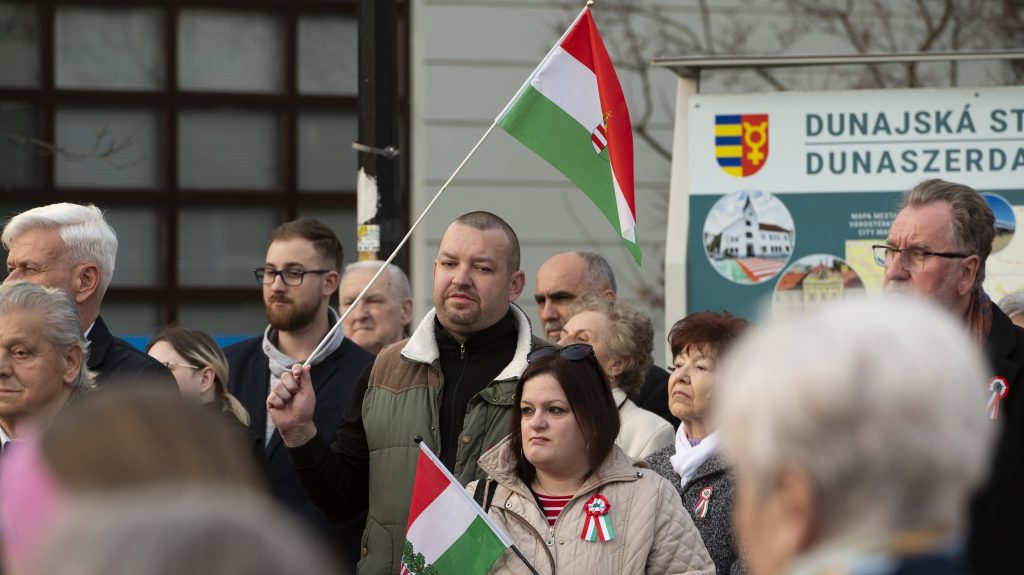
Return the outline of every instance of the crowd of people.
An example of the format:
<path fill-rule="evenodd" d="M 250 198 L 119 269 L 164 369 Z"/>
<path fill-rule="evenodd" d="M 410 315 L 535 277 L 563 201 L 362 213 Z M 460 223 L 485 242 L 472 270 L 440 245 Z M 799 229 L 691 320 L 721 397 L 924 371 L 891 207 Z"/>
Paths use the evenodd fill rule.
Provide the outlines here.
<path fill-rule="evenodd" d="M 343 246 L 330 228 L 310 217 L 288 222 L 269 232 L 265 263 L 254 268 L 268 322 L 263 334 L 221 349 L 210 335 L 184 326 L 166 326 L 141 352 L 111 333 L 99 313 L 116 265 L 117 236 L 97 207 L 55 203 L 17 214 L 3 228 L 9 275 L 0 288 L 0 544 L 3 572 L 20 575 L 70 573 L 419 573 L 406 563 L 405 535 L 421 439 L 518 549 L 500 556 L 490 573 L 633 574 L 995 574 L 1024 572 L 1024 462 L 1020 390 L 1024 372 L 1024 297 L 1014 294 L 995 304 L 981 287 L 995 231 L 993 214 L 977 191 L 961 184 L 931 179 L 906 192 L 885 242 L 872 248 L 883 273 L 884 296 L 845 301 L 792 317 L 749 320 L 722 310 L 698 310 L 676 321 L 667 335 L 672 359 L 666 370 L 654 365 L 652 318 L 618 296 L 614 270 L 600 254 L 580 250 L 554 254 L 535 273 L 536 330 L 516 301 L 528 287 L 516 232 L 497 215 L 478 211 L 458 216 L 443 234 L 433 268 L 432 307 L 415 324 L 410 284 L 401 268 L 372 261 L 343 266 Z M 379 270 L 381 275 L 358 302 L 356 297 Z"/>

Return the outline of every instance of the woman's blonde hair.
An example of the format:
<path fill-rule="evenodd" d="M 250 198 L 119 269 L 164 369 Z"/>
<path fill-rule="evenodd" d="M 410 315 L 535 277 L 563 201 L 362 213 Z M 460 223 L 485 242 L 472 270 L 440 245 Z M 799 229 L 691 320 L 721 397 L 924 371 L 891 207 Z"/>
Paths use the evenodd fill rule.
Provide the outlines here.
<path fill-rule="evenodd" d="M 198 330 L 177 326 L 171 326 L 163 330 L 147 344 L 147 351 L 160 341 L 165 341 L 185 360 L 198 367 L 211 367 L 214 371 L 215 395 L 222 400 L 224 411 L 229 411 L 242 423 L 248 427 L 250 420 L 250 415 L 238 399 L 228 392 L 229 370 L 228 362 L 221 349 L 210 335 Z"/>

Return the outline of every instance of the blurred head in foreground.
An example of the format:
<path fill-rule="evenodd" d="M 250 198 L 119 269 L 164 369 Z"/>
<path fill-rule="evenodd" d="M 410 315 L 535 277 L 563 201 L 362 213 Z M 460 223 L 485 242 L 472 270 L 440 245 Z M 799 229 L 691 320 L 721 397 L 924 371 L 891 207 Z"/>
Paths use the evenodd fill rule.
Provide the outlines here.
<path fill-rule="evenodd" d="M 70 507 L 42 548 L 32 575 L 132 575 L 136 574 L 165 575 L 215 573 L 219 575 L 283 575 L 294 573 L 325 575 L 338 573 L 325 553 L 313 543 L 315 539 L 306 528 L 272 502 L 244 491 L 238 492 L 222 488 L 153 488 L 85 499 Z"/>
<path fill-rule="evenodd" d="M 0 527 L 6 566 L 16 573 L 24 573 L 42 535 L 48 531 L 67 503 L 83 497 L 153 486 L 219 486 L 258 494 L 263 488 L 263 482 L 244 437 L 215 413 L 186 401 L 174 390 L 145 388 L 112 390 L 91 396 L 73 405 L 34 441 L 21 443 L 4 456 L 0 471 Z"/>
<path fill-rule="evenodd" d="M 982 479 L 990 456 L 991 423 L 986 417 L 984 385 L 987 380 L 984 361 L 953 318 L 924 302 L 904 298 L 846 301 L 811 314 L 770 323 L 738 342 L 720 371 L 721 393 L 716 403 L 724 451 L 737 477 L 736 530 L 747 555 L 749 570 L 756 575 L 770 575 L 809 564 L 824 568 L 850 569 L 850 562 L 871 554 L 898 558 L 929 553 L 942 546 L 962 528 L 969 496 Z"/>

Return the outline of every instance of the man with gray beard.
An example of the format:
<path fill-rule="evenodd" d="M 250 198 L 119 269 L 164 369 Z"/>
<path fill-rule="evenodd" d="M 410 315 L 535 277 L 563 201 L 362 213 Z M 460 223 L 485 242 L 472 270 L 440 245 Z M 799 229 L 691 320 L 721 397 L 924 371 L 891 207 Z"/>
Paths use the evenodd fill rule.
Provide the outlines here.
<path fill-rule="evenodd" d="M 229 389 L 245 406 L 251 417 L 250 427 L 253 433 L 263 438 L 270 466 L 271 489 L 276 498 L 298 514 L 306 517 L 353 571 L 357 559 L 363 517 L 339 525 L 331 523 L 307 497 L 298 480 L 280 435 L 267 415 L 266 399 L 271 388 L 294 363 L 304 363 L 340 317 L 330 304 L 331 297 L 338 291 L 343 253 L 342 246 L 332 230 L 315 219 L 303 218 L 281 225 L 270 233 L 266 261 L 254 270 L 256 281 L 261 286 L 269 325 L 264 334 L 227 347 L 224 352 L 230 364 Z M 312 360 L 311 381 L 318 397 L 313 418 L 319 428 L 330 429 L 337 427 L 360 374 L 373 360 L 373 355 L 347 339 L 339 329 L 321 352 Z"/>
<path fill-rule="evenodd" d="M 989 478 L 972 502 L 967 546 L 968 558 L 972 572 L 983 574 L 1024 572 L 1024 489 L 1024 378 L 1024 330 L 1014 325 L 982 289 L 987 258 L 991 251 L 995 230 L 993 213 L 984 200 L 976 191 L 965 185 L 934 179 L 922 182 L 904 195 L 901 209 L 893 222 L 886 244 L 873 246 L 875 261 L 885 268 L 883 284 L 886 291 L 927 298 L 947 309 L 962 320 L 973 341 L 985 352 L 991 369 L 989 381 L 963 383 L 967 385 L 984 385 L 989 396 L 988 411 L 1000 434 L 993 466 Z"/>

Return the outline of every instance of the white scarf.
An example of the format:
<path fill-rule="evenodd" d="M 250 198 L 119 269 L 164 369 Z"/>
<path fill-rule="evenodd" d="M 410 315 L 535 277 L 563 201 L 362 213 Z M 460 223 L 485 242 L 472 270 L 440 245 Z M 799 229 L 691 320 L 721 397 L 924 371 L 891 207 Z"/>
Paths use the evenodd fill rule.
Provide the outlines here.
<path fill-rule="evenodd" d="M 270 377 L 268 389 L 272 389 L 280 380 L 281 375 L 285 372 L 290 372 L 292 365 L 301 362 L 288 356 L 277 348 L 273 341 L 272 336 L 276 337 L 273 328 L 268 325 L 265 331 L 262 348 L 268 359 Z M 340 347 L 344 339 L 343 329 L 337 329 L 327 344 L 311 362 L 311 366 L 317 365 Z M 264 443 L 268 445 L 276 429 L 268 411 L 266 421 Z M 332 327 L 338 320 L 338 314 L 332 308 L 328 308 L 329 323 Z"/>
<path fill-rule="evenodd" d="M 719 438 L 716 431 L 706 437 L 695 446 L 691 446 L 683 424 L 680 424 L 677 430 L 675 441 L 675 453 L 670 459 L 671 464 L 676 473 L 681 477 L 681 486 L 684 490 L 687 484 L 699 467 L 705 463 L 718 450 Z"/>

